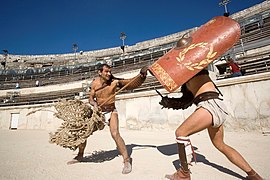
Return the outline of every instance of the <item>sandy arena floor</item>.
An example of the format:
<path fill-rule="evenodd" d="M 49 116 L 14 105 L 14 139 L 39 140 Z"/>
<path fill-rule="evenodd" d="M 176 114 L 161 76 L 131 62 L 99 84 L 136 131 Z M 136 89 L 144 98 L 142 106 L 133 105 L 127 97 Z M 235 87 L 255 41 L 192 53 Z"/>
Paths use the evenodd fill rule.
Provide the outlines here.
<path fill-rule="evenodd" d="M 48 143 L 48 132 L 39 130 L 0 130 L 0 140 L 1 144 L 0 149 L 0 180 L 12 179 L 25 180 L 71 180 L 75 179 L 86 180 L 120 180 L 124 179 L 135 180 L 154 180 L 165 179 L 163 175 L 173 173 L 178 165 L 178 160 L 177 147 L 174 140 L 174 131 L 134 131 L 122 129 L 120 131 L 122 136 L 133 159 L 133 171 L 127 175 L 121 175 L 122 165 L 122 158 L 118 153 L 109 132 L 108 126 L 102 131 L 96 132 L 89 138 L 85 153 L 85 162 L 71 165 L 65 164 L 77 154 L 77 151 L 72 151 L 53 144 Z M 209 139 L 206 130 L 190 137 L 196 150 L 197 158 L 198 162 L 191 168 L 193 180 L 223 180 L 244 179 L 245 173 L 232 164 L 219 152 L 214 148 Z M 225 141 L 240 152 L 253 167 L 256 170 L 266 179 L 270 179 L 270 157 L 269 153 L 270 147 L 270 134 L 256 133 L 252 132 L 225 132 Z"/>

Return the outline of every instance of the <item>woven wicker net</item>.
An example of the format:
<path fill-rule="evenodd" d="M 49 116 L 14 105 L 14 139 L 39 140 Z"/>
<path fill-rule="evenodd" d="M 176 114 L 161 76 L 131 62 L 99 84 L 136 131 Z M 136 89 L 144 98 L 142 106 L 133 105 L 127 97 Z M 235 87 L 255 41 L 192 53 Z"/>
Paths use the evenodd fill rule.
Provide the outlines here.
<path fill-rule="evenodd" d="M 86 139 L 96 131 L 104 129 L 104 115 L 99 111 L 92 109 L 91 107 L 79 100 L 63 100 L 56 103 L 54 106 L 57 111 L 54 115 L 58 118 L 64 121 L 55 133 L 50 133 L 50 137 L 49 142 L 54 143 L 65 148 L 68 148 L 72 150 L 76 150 L 80 144 L 85 142 Z"/>

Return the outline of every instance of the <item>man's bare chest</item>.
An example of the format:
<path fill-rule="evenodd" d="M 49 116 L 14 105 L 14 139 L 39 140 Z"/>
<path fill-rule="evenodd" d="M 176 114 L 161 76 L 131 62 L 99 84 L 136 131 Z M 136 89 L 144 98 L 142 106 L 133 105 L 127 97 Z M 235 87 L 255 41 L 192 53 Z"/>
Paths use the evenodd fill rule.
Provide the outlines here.
<path fill-rule="evenodd" d="M 99 97 L 111 95 L 115 93 L 117 88 L 117 83 L 113 82 L 109 84 L 105 84 L 101 85 L 101 84 L 98 86 L 95 94 L 96 94 L 96 97 Z"/>

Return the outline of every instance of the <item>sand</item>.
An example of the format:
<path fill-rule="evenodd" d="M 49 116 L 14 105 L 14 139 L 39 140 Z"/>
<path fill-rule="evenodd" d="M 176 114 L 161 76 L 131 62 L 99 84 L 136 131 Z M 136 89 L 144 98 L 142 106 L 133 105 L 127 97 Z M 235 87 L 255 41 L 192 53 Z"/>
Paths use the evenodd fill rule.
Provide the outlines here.
<path fill-rule="evenodd" d="M 133 171 L 129 174 L 125 175 L 121 174 L 122 168 L 122 157 L 120 156 L 110 135 L 108 127 L 103 130 L 96 132 L 89 138 L 85 153 L 85 162 L 71 165 L 67 165 L 67 162 L 73 158 L 77 153 L 77 151 L 72 151 L 53 144 L 48 144 L 49 132 L 44 130 L 0 130 L 0 140 L 1 144 L 0 149 L 0 180 L 10 179 L 27 180 L 51 180 L 69 180 L 73 179 L 88 180 L 120 180 L 124 179 L 135 180 L 155 180 L 164 179 L 165 174 L 173 173 L 178 166 L 178 160 L 177 147 L 174 140 L 174 131 L 163 130 L 143 131 L 120 129 L 121 135 L 125 141 L 129 152 L 133 160 Z M 206 130 L 191 136 L 191 139 L 194 146 L 198 162 L 191 167 L 192 175 L 192 179 L 199 180 L 221 180 L 242 179 L 247 175 L 228 161 L 224 155 L 214 148 L 210 141 Z M 252 166 L 256 170 L 266 179 L 270 179 L 270 155 L 268 154 L 270 150 L 270 134 L 257 132 L 245 132 L 225 132 L 225 141 L 240 152 Z"/>

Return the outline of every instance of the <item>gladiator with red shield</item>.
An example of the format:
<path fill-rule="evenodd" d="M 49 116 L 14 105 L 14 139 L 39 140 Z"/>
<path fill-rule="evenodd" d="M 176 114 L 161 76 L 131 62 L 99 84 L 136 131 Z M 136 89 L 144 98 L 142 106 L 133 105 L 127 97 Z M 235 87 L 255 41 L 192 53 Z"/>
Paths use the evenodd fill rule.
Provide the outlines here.
<path fill-rule="evenodd" d="M 234 164 L 247 173 L 247 179 L 256 180 L 261 180 L 262 178 L 248 163 L 239 152 L 224 142 L 224 123 L 230 116 L 223 100 L 221 92 L 210 78 L 207 68 L 208 65 L 227 51 L 239 40 L 241 31 L 238 23 L 229 17 L 219 16 L 212 19 L 197 30 L 188 37 L 184 37 L 178 41 L 177 46 L 173 48 L 149 67 L 150 72 L 155 76 L 167 91 L 173 92 L 181 86 L 182 97 L 176 98 L 161 95 L 160 105 L 164 108 L 172 109 L 176 110 L 181 109 L 185 109 L 195 103 L 197 109 L 176 129 L 175 133 L 180 163 L 180 168 L 173 174 L 164 176 L 168 179 L 174 180 L 191 179 L 191 172 L 190 167 L 192 160 L 196 160 L 196 155 L 189 137 L 194 134 L 203 130 L 207 129 L 212 144 Z"/>

